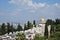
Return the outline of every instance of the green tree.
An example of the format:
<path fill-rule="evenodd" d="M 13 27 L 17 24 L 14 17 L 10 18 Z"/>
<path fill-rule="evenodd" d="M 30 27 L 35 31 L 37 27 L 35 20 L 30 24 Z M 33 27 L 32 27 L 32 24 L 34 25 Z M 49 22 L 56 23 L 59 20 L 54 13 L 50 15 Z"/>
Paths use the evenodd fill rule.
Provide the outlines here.
<path fill-rule="evenodd" d="M 1 31 L 2 35 L 6 33 L 6 28 L 4 27 L 6 27 L 5 23 L 2 23 L 1 27 Z"/>
<path fill-rule="evenodd" d="M 60 40 L 60 19 L 55 19 L 55 23 L 53 23 L 54 25 L 52 26 L 56 26 L 54 28 L 55 32 L 51 33 L 51 35 L 49 39 L 50 40 Z"/>
<path fill-rule="evenodd" d="M 25 23 L 24 26 L 24 30 L 27 30 L 33 28 L 33 24 L 29 22 L 31 21 L 28 21 L 26 25 Z"/>
<path fill-rule="evenodd" d="M 27 29 L 31 29 L 33 27 L 32 22 L 31 24 L 28 20 L 27 25 Z"/>
<path fill-rule="evenodd" d="M 8 35 L 10 31 L 11 33 L 11 28 L 10 23 L 7 23 L 7 31 Z"/>
<path fill-rule="evenodd" d="M 56 32 L 52 33 L 49 39 L 50 40 L 60 40 L 60 32 Z"/>
<path fill-rule="evenodd" d="M 19 24 L 18 23 L 17 30 L 18 31 L 22 31 L 23 30 L 21 25 Z"/>
<path fill-rule="evenodd" d="M 0 26 L 0 35 L 2 35 L 1 24 Z"/>
<path fill-rule="evenodd" d="M 55 22 L 56 26 L 58 24 L 60 24 L 60 19 L 55 19 L 56 24 Z"/>
<path fill-rule="evenodd" d="M 13 24 L 12 23 L 10 29 L 11 31 L 9 32 L 12 32 L 13 34 L 14 30 Z"/>
<path fill-rule="evenodd" d="M 44 40 L 46 39 L 38 34 L 36 34 L 34 38 L 34 40 Z"/>
<path fill-rule="evenodd" d="M 47 19 L 45 27 L 45 35 L 47 39 L 48 37 L 48 26 L 51 25 L 51 28 L 50 33 L 54 32 L 55 28 L 54 30 L 55 26 L 55 22 L 51 19 Z"/>
<path fill-rule="evenodd" d="M 24 30 L 27 30 L 28 29 L 26 24 L 24 24 Z"/>
<path fill-rule="evenodd" d="M 48 28 L 46 24 L 45 26 L 45 32 L 44 34 L 47 40 L 48 37 Z"/>
<path fill-rule="evenodd" d="M 59 31 L 60 33 L 60 24 L 56 25 L 54 26 L 56 26 L 56 30 L 54 31 Z"/>
<path fill-rule="evenodd" d="M 52 19 L 47 19 L 46 23 L 47 27 L 48 25 L 52 25 L 52 21 L 53 23 Z"/>
<path fill-rule="evenodd" d="M 30 22 L 28 20 L 27 24 L 27 28 L 30 29 Z"/>
<path fill-rule="evenodd" d="M 15 36 L 17 36 L 16 40 L 27 40 L 24 34 L 25 33 L 19 33 Z"/>
<path fill-rule="evenodd" d="M 36 23 L 34 19 L 33 24 L 33 26 L 36 27 Z"/>

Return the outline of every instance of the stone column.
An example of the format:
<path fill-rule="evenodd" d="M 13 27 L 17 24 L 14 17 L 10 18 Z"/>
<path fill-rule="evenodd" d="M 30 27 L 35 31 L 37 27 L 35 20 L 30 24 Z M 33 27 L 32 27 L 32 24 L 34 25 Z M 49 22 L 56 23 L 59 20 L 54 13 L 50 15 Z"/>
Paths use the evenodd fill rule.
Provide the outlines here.
<path fill-rule="evenodd" d="M 51 25 L 49 25 L 48 28 L 48 39 L 50 36 Z"/>

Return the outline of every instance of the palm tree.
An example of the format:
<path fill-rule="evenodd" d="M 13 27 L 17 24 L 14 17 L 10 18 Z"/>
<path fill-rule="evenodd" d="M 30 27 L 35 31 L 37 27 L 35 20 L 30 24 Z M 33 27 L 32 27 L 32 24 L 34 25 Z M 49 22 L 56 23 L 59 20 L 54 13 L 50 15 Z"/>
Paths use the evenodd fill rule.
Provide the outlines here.
<path fill-rule="evenodd" d="M 27 40 L 25 37 L 24 33 L 19 33 L 15 36 L 17 36 L 16 40 Z"/>

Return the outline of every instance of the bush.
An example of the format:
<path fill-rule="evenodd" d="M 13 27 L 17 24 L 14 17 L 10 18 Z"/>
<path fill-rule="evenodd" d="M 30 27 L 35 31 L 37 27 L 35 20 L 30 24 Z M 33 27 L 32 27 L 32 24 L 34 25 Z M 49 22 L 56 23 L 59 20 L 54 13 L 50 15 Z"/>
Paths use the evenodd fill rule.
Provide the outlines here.
<path fill-rule="evenodd" d="M 44 40 L 46 39 L 38 34 L 36 34 L 34 38 L 34 40 Z"/>
<path fill-rule="evenodd" d="M 24 34 L 25 33 L 19 33 L 15 36 L 17 36 L 16 40 L 27 40 Z"/>

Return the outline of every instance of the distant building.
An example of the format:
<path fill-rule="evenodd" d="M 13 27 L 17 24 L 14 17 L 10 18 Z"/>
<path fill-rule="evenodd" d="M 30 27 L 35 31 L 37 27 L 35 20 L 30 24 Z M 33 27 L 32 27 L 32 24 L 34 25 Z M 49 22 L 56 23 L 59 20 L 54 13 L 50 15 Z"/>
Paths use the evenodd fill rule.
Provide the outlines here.
<path fill-rule="evenodd" d="M 41 20 L 40 18 L 40 23 L 35 27 L 31 28 L 33 29 L 25 30 L 25 32 L 26 38 L 29 39 L 31 38 L 32 40 L 34 38 L 35 34 L 39 34 L 40 36 L 44 36 L 45 28 L 45 23 L 46 21 L 43 17 Z"/>
<path fill-rule="evenodd" d="M 15 39 L 16 37 L 17 36 L 11 33 L 10 34 L 6 33 L 5 35 L 0 36 L 0 40 L 17 40 Z"/>
<path fill-rule="evenodd" d="M 25 34 L 27 39 L 29 40 L 33 40 L 35 36 L 35 34 L 39 34 L 40 36 L 44 36 L 45 29 L 45 25 L 46 21 L 44 18 L 41 18 L 39 24 L 35 26 L 37 27 L 33 27 L 32 29 L 30 29 L 23 31 L 19 31 Z M 10 32 L 9 34 L 5 34 L 5 36 L 0 36 L 0 39 L 5 40 L 16 40 L 15 37 L 16 39 L 16 34 L 19 33 L 18 30 L 17 32 L 13 32 L 13 33 Z M 51 26 L 50 24 L 48 27 L 48 33 L 50 37 L 50 32 Z"/>

